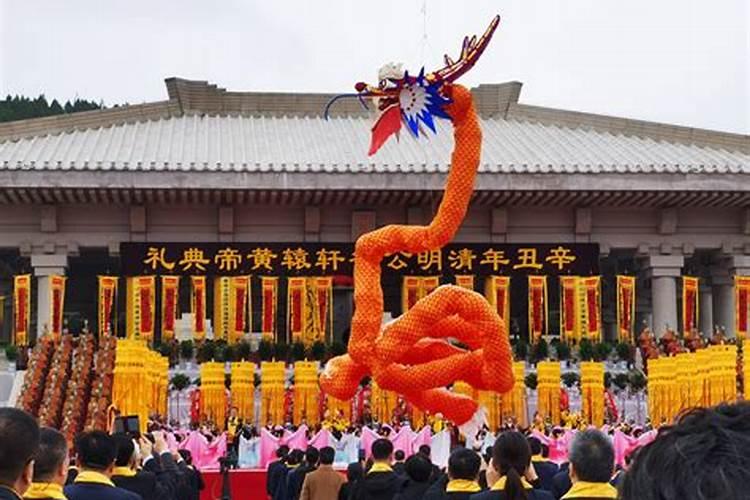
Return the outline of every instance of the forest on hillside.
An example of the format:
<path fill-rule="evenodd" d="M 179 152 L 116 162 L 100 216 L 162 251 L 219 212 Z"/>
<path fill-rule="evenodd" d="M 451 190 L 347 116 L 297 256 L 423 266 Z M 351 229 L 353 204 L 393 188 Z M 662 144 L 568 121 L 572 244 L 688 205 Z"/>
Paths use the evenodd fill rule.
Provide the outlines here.
<path fill-rule="evenodd" d="M 104 103 L 91 100 L 77 98 L 71 102 L 69 99 L 62 105 L 56 98 L 49 102 L 43 94 L 35 98 L 17 95 L 13 96 L 8 95 L 5 99 L 0 100 L 0 122 L 4 122 L 57 115 L 105 108 Z"/>

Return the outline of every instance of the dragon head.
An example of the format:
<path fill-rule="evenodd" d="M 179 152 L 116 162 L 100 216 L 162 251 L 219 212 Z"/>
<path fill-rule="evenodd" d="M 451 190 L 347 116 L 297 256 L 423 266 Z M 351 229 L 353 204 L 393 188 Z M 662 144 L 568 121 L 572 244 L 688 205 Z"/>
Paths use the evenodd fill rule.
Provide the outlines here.
<path fill-rule="evenodd" d="M 424 67 L 417 75 L 412 75 L 402 69 L 401 65 L 392 63 L 383 66 L 379 72 L 379 83 L 375 86 L 359 81 L 355 86 L 356 93 L 337 96 L 328 103 L 325 112 L 326 116 L 331 105 L 341 97 L 357 97 L 364 106 L 367 100 L 373 101 L 377 111 L 377 116 L 373 127 L 369 155 L 375 154 L 391 135 L 398 135 L 403 123 L 416 138 L 425 127 L 435 132 L 434 117 L 451 119 L 444 107 L 451 102 L 446 87 L 471 69 L 488 45 L 500 21 L 500 17 L 496 16 L 479 39 L 475 36 L 464 38 L 460 56 L 457 62 L 445 54 L 445 66 L 437 71 L 425 73 Z"/>

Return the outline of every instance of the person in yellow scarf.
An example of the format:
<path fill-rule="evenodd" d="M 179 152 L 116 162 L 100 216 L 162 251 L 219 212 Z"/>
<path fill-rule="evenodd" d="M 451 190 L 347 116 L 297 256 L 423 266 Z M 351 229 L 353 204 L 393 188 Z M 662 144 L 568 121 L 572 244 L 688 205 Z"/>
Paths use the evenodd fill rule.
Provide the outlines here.
<path fill-rule="evenodd" d="M 617 499 L 617 490 L 609 483 L 614 470 L 614 448 L 608 436 L 596 429 L 590 429 L 577 433 L 571 444 L 569 456 L 570 468 L 569 474 L 573 485 L 568 492 L 562 496 L 561 500 Z"/>
<path fill-rule="evenodd" d="M 478 478 L 481 461 L 480 456 L 472 450 L 465 448 L 457 448 L 451 453 L 448 463 L 448 479 L 447 483 L 441 480 L 437 481 L 424 495 L 423 500 L 468 500 L 473 494 L 482 491 L 478 482 Z"/>
<path fill-rule="evenodd" d="M 64 489 L 64 493 L 68 500 L 141 500 L 140 496 L 129 491 L 116 487 L 111 478 L 115 464 L 117 449 L 115 441 L 111 435 L 101 431 L 90 431 L 80 434 L 76 440 L 77 465 L 80 470 L 73 483 L 68 485 Z"/>
<path fill-rule="evenodd" d="M 24 499 L 45 500 L 66 500 L 63 490 L 69 466 L 68 449 L 65 437 L 57 430 L 45 427 L 40 430 L 40 439 L 39 448 L 34 461 L 34 467 L 33 482 L 23 496 Z"/>
<path fill-rule="evenodd" d="M 9 408 L 0 408 L 0 456 L 2 460 L 0 467 L 0 500 L 20 500 L 22 495 L 27 491 L 33 480 L 34 459 L 39 445 L 39 427 L 35 418 L 20 409 Z"/>

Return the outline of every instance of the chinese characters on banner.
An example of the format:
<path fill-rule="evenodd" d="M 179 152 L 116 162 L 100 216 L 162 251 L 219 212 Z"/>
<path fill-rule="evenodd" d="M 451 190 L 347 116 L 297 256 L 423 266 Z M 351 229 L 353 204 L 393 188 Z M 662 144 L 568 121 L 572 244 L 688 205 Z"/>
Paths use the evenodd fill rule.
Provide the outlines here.
<path fill-rule="evenodd" d="M 144 339 L 150 342 L 154 339 L 155 321 L 155 276 L 140 276 L 127 278 L 127 287 L 126 308 L 128 321 L 127 322 L 127 339 Z"/>
<path fill-rule="evenodd" d="M 59 339 L 62 334 L 63 326 L 63 317 L 66 277 L 57 275 L 49 275 L 50 309 L 49 330 L 53 337 Z"/>
<path fill-rule="evenodd" d="M 99 336 L 112 334 L 116 334 L 115 328 L 116 319 L 112 316 L 117 309 L 114 305 L 116 304 L 117 296 L 118 276 L 98 276 L 98 331 Z"/>
<path fill-rule="evenodd" d="M 191 276 L 198 275 L 324 276 L 352 275 L 354 243 L 121 243 L 121 255 L 124 274 L 129 276 L 166 274 Z M 414 254 L 400 252 L 386 256 L 382 263 L 385 276 L 442 276 L 473 275 L 477 276 L 530 274 L 549 275 L 565 274 L 586 276 L 598 273 L 598 245 L 589 243 L 553 244 L 458 244 L 449 244 L 441 249 Z"/>

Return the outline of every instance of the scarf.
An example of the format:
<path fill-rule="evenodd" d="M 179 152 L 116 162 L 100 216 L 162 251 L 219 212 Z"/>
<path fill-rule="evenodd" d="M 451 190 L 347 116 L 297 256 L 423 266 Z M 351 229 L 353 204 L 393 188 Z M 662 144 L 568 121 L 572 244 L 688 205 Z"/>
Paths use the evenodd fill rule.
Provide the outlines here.
<path fill-rule="evenodd" d="M 134 477 L 137 472 L 129 467 L 123 466 L 115 466 L 112 474 L 113 476 L 130 477 Z"/>
<path fill-rule="evenodd" d="M 540 454 L 538 455 L 534 455 L 531 457 L 531 461 L 534 462 L 546 462 L 547 460 Z"/>
<path fill-rule="evenodd" d="M 578 481 L 573 484 L 571 488 L 561 499 L 591 498 L 617 499 L 617 490 L 608 483 L 599 483 L 580 481 Z"/>
<path fill-rule="evenodd" d="M 506 476 L 502 476 L 491 488 L 492 491 L 501 491 L 505 490 L 505 487 L 507 480 Z M 532 485 L 528 483 L 524 477 L 521 477 L 521 481 L 523 489 L 533 489 Z"/>
<path fill-rule="evenodd" d="M 367 474 L 385 472 L 392 472 L 392 469 L 390 465 L 386 463 L 376 462 L 375 461 L 370 469 Z"/>
<path fill-rule="evenodd" d="M 44 499 L 67 500 L 63 492 L 63 488 L 61 485 L 54 483 L 47 483 L 33 482 L 24 495 L 24 499 Z"/>
<path fill-rule="evenodd" d="M 114 483 L 105 475 L 99 472 L 94 471 L 90 470 L 84 470 L 78 474 L 73 483 L 88 483 L 104 485 L 114 487 Z"/>
<path fill-rule="evenodd" d="M 446 486 L 446 493 L 459 492 L 468 492 L 473 493 L 481 491 L 479 484 L 474 481 L 462 479 L 455 479 L 449 481 Z"/>

